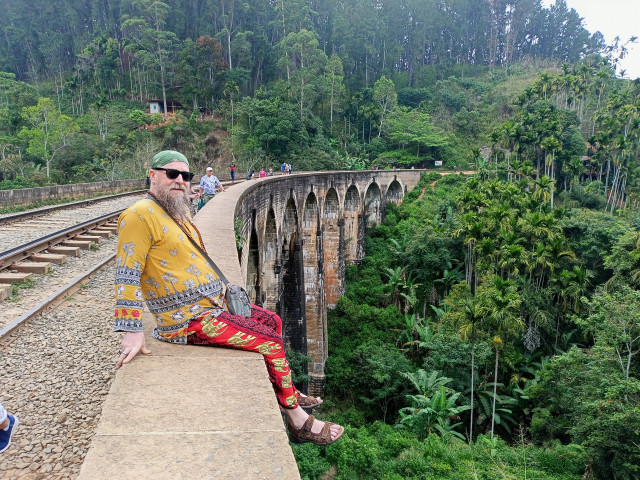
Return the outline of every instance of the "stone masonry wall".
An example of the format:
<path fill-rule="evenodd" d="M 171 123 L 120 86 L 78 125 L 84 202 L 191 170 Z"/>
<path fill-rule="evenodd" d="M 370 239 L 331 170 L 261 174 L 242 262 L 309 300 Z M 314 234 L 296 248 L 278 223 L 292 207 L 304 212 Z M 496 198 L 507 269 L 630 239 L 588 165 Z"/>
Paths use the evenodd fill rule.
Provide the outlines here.
<path fill-rule="evenodd" d="M 308 372 L 311 376 L 308 393 L 320 394 L 324 385 L 324 368 L 328 353 L 326 315 L 327 306 L 334 306 L 344 289 L 344 263 L 360 261 L 364 255 L 364 223 L 379 223 L 384 217 L 386 202 L 400 203 L 405 193 L 418 183 L 422 170 L 378 171 L 301 173 L 289 176 L 279 176 L 251 181 L 237 201 L 234 216 L 241 220 L 244 245 L 240 253 L 240 267 L 247 290 L 255 295 L 255 301 L 270 309 L 275 309 L 283 317 L 285 345 L 309 356 Z"/>
<path fill-rule="evenodd" d="M 10 190 L 0 190 L 0 206 L 12 206 L 27 205 L 42 201 L 89 197 L 110 193 L 117 193 L 132 190 L 146 188 L 146 179 L 134 179 L 130 180 L 123 180 L 48 186 L 44 187 Z"/>

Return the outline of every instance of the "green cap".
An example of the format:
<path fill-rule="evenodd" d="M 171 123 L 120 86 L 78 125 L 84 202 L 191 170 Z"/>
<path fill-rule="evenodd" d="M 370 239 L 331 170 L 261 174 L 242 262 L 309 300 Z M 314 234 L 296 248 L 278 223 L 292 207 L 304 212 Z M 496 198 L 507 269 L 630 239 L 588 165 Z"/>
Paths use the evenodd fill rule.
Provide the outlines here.
<path fill-rule="evenodd" d="M 151 168 L 161 167 L 169 163 L 176 161 L 186 163 L 189 167 L 189 162 L 187 158 L 182 154 L 176 151 L 172 150 L 167 150 L 157 153 L 152 159 L 151 164 Z"/>

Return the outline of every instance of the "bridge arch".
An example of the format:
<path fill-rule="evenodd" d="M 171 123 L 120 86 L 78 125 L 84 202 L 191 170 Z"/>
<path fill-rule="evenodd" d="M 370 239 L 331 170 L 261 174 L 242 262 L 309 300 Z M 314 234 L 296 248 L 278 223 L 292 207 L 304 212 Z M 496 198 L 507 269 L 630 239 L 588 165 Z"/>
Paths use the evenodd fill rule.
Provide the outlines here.
<path fill-rule="evenodd" d="M 346 251 L 345 256 L 347 261 L 354 262 L 360 261 L 364 252 L 364 248 L 358 248 L 364 240 L 364 226 L 360 220 L 360 214 L 361 206 L 360 195 L 358 189 L 355 185 L 350 185 L 347 190 L 345 195 L 344 208 L 345 233 Z M 362 226 L 362 233 L 360 231 Z"/>
<path fill-rule="evenodd" d="M 273 311 L 277 311 L 277 302 L 280 295 L 279 276 L 282 270 L 281 260 L 278 255 L 278 232 L 274 210 L 271 206 L 267 213 L 265 224 L 263 245 L 261 273 L 263 277 L 262 285 L 265 285 L 263 307 Z"/>
<path fill-rule="evenodd" d="M 312 190 L 305 198 L 302 226 L 303 250 L 303 265 L 306 325 L 307 353 L 312 359 L 308 367 L 308 372 L 311 378 L 310 385 L 312 390 L 322 389 L 324 384 L 324 374 L 326 335 L 326 314 L 324 290 L 324 266 L 322 236 L 320 220 L 320 208 L 316 194 Z"/>
<path fill-rule="evenodd" d="M 306 355 L 306 325 L 304 311 L 304 282 L 301 241 L 298 228 L 298 212 L 293 194 L 287 200 L 284 210 L 282 228 L 281 250 L 282 268 L 282 293 L 277 303 L 277 311 L 283 320 L 284 340 L 288 347 Z"/>
<path fill-rule="evenodd" d="M 394 179 L 389 185 L 385 195 L 385 199 L 386 203 L 393 203 L 397 205 L 403 202 L 404 195 L 402 186 L 398 180 Z"/>
<path fill-rule="evenodd" d="M 249 250 L 247 262 L 247 279 L 245 287 L 248 295 L 252 303 L 259 305 L 263 305 L 263 301 L 261 289 L 260 266 L 259 241 L 255 226 L 252 225 L 249 243 Z"/>
<path fill-rule="evenodd" d="M 236 267 L 253 301 L 279 314 L 283 320 L 283 335 L 287 347 L 310 356 L 308 371 L 311 377 L 308 393 L 321 394 L 324 383 L 324 368 L 328 353 L 326 307 L 334 307 L 344 290 L 345 265 L 351 262 L 358 262 L 364 257 L 364 225 L 382 222 L 387 202 L 400 203 L 407 190 L 418 183 L 421 171 L 376 171 L 305 173 L 261 179 L 234 185 L 233 190 L 240 190 L 234 207 L 230 206 L 218 215 L 231 217 L 227 222 L 231 231 L 236 217 L 242 225 L 243 246 L 238 255 L 240 262 Z M 227 236 L 235 238 L 234 234 L 220 232 L 219 242 L 224 243 Z M 216 202 L 231 197 L 226 194 L 215 197 Z M 209 250 L 214 252 L 220 250 L 217 245 Z M 221 229 L 217 216 L 216 227 Z"/>
<path fill-rule="evenodd" d="M 365 203 L 364 215 L 368 226 L 370 226 L 381 223 L 383 216 L 383 211 L 382 196 L 380 186 L 374 181 L 368 185 L 365 195 L 364 203 Z"/>
<path fill-rule="evenodd" d="M 341 211 L 339 199 L 336 189 L 332 186 L 327 192 L 324 200 L 322 220 L 322 226 L 324 253 L 324 277 L 326 306 L 330 308 L 334 308 L 339 298 L 344 292 L 344 266 L 346 253 L 345 248 L 345 221 Z"/>

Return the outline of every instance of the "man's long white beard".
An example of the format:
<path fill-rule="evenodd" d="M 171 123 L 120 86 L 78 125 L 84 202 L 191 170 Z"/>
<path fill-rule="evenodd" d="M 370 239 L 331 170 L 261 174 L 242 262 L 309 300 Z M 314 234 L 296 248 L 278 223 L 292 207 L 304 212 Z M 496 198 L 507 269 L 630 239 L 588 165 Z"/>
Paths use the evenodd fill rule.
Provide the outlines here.
<path fill-rule="evenodd" d="M 163 189 L 154 193 L 157 199 L 169 214 L 180 222 L 191 221 L 190 200 L 188 192 L 185 188 L 181 194 L 175 190 L 167 189 Z"/>

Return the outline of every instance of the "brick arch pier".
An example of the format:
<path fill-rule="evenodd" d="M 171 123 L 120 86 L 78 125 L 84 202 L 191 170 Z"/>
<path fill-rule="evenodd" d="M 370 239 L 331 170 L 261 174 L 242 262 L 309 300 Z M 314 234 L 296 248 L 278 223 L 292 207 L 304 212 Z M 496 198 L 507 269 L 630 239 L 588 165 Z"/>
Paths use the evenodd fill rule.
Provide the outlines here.
<path fill-rule="evenodd" d="M 328 307 L 333 307 L 344 290 L 345 264 L 360 261 L 364 255 L 364 226 L 380 223 L 384 217 L 387 203 L 401 203 L 405 194 L 417 184 L 423 170 L 386 170 L 307 173 L 261 179 L 232 186 L 229 191 L 218 195 L 196 216 L 196 223 L 203 233 L 207 247 L 213 258 L 232 281 L 244 284 L 253 302 L 275 311 L 283 318 L 287 346 L 309 356 L 310 394 L 321 394 L 325 381 L 324 368 L 328 353 L 326 313 Z M 236 243 L 242 242 L 242 250 L 238 253 Z"/>

